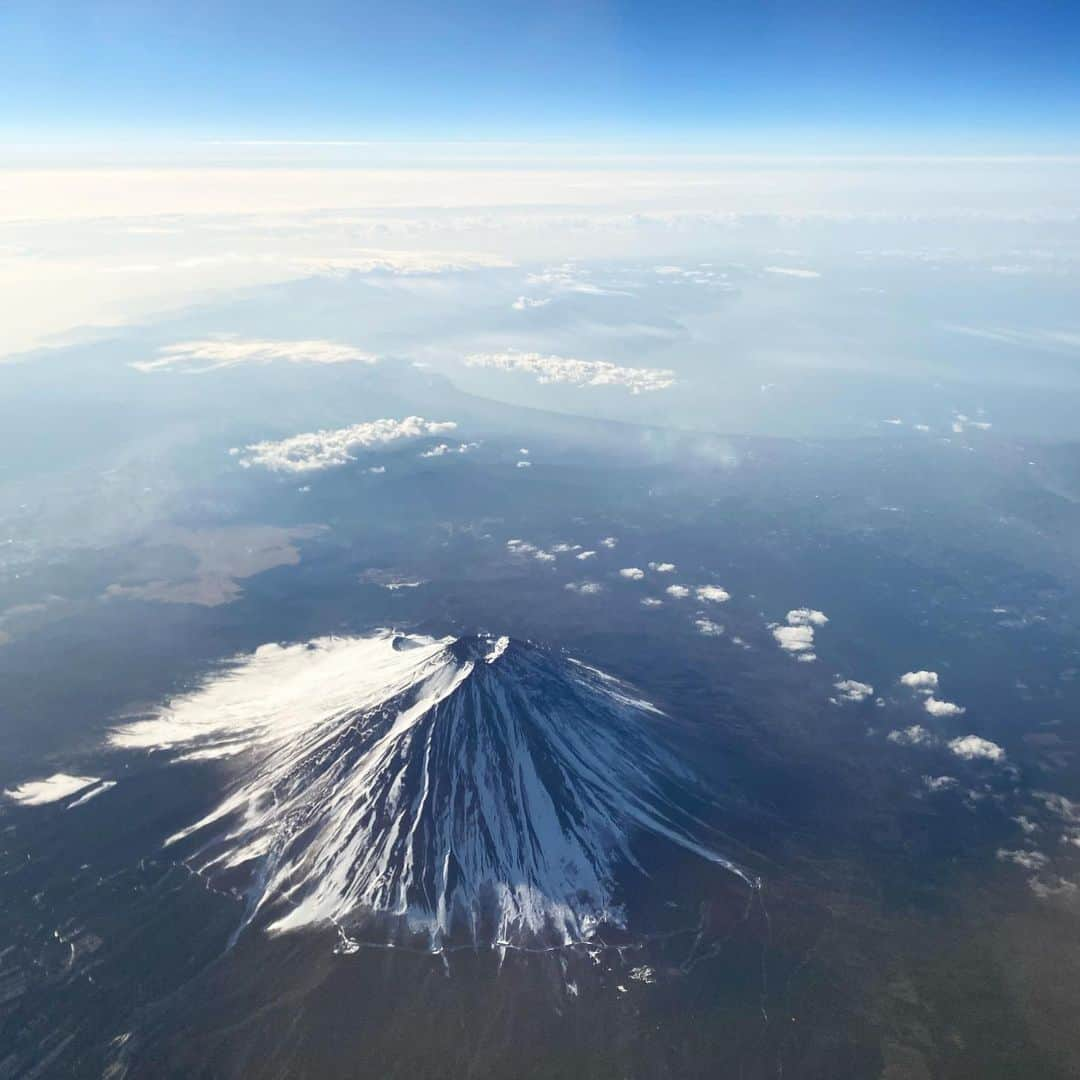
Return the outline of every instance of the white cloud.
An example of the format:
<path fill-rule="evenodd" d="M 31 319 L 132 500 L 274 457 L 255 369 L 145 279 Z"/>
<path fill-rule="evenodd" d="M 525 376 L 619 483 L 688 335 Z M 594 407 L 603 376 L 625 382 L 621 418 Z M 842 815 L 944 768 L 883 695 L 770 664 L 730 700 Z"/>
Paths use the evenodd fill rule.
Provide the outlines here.
<path fill-rule="evenodd" d="M 539 561 L 548 562 L 552 562 L 556 561 L 556 555 L 548 551 L 541 550 L 534 553 L 534 558 Z"/>
<path fill-rule="evenodd" d="M 1005 753 L 1002 747 L 990 741 L 975 735 L 971 734 L 949 740 L 948 747 L 956 755 L 966 760 L 983 759 L 997 762 L 1005 759 Z"/>
<path fill-rule="evenodd" d="M 278 441 L 265 441 L 247 446 L 239 464 L 245 467 L 259 466 L 278 472 L 301 473 L 341 466 L 355 460 L 354 453 L 395 442 L 448 433 L 457 428 L 456 422 L 433 422 L 414 415 L 401 420 L 383 419 L 357 424 L 346 428 L 301 434 Z"/>
<path fill-rule="evenodd" d="M 790 626 L 811 626 L 820 627 L 828 623 L 829 619 L 823 612 L 817 610 L 804 608 L 790 610 L 786 616 L 786 620 Z"/>
<path fill-rule="evenodd" d="M 87 803 L 93 799 L 116 786 L 116 781 L 105 780 L 99 782 L 87 790 L 72 802 L 68 804 L 67 810 L 74 809 Z"/>
<path fill-rule="evenodd" d="M 1055 881 L 1048 882 L 1038 877 L 1032 877 L 1028 883 L 1032 892 L 1041 899 L 1048 899 L 1056 897 L 1074 897 L 1079 887 L 1076 883 L 1058 876 Z"/>
<path fill-rule="evenodd" d="M 25 782 L 14 789 L 5 790 L 4 795 L 11 800 L 25 806 L 35 806 L 49 804 L 66 798 L 99 783 L 99 778 L 58 773 L 43 779 Z"/>
<path fill-rule="evenodd" d="M 724 627 L 707 618 L 701 617 L 695 619 L 695 625 L 699 632 L 706 636 L 718 636 L 724 634 Z"/>
<path fill-rule="evenodd" d="M 764 268 L 766 273 L 808 279 L 818 278 L 821 276 L 819 272 L 807 269 L 776 266 L 769 266 Z"/>
<path fill-rule="evenodd" d="M 894 730 L 887 735 L 887 739 L 895 744 L 907 746 L 931 745 L 935 742 L 934 737 L 927 729 L 917 724 L 902 730 Z"/>
<path fill-rule="evenodd" d="M 584 561 L 595 557 L 597 553 L 593 550 L 585 550 L 574 556 L 579 560 Z"/>
<path fill-rule="evenodd" d="M 642 580 L 645 576 L 645 572 L 639 568 L 635 567 L 622 568 L 618 571 L 619 575 L 629 580 Z"/>
<path fill-rule="evenodd" d="M 506 547 L 514 554 L 534 554 L 538 549 L 536 546 L 522 539 L 516 538 L 511 538 L 506 543 Z"/>
<path fill-rule="evenodd" d="M 551 303 L 551 298 L 546 298 L 536 299 L 523 296 L 519 296 L 511 305 L 514 310 L 522 311 L 525 310 L 544 307 Z"/>
<path fill-rule="evenodd" d="M 996 856 L 999 861 L 1010 862 L 1024 869 L 1031 871 L 1039 871 L 1049 864 L 1049 857 L 1037 851 L 1011 850 L 1001 848 L 996 851 Z"/>
<path fill-rule="evenodd" d="M 159 348 L 157 359 L 132 363 L 131 367 L 144 373 L 167 370 L 196 374 L 245 364 L 264 365 L 280 361 L 297 364 L 338 364 L 351 362 L 375 364 L 377 357 L 348 345 L 320 339 L 290 341 L 229 338 L 218 338 L 183 342 Z"/>
<path fill-rule="evenodd" d="M 578 583 L 568 583 L 563 587 L 568 591 L 574 592 L 583 595 L 596 595 L 603 591 L 603 586 L 598 583 L 586 581 Z"/>
<path fill-rule="evenodd" d="M 623 367 L 604 361 L 587 361 L 537 353 L 503 352 L 505 353 L 471 354 L 464 359 L 468 367 L 484 367 L 510 372 L 523 372 L 535 375 L 539 384 L 560 383 L 578 386 L 623 386 L 636 393 L 666 389 L 675 383 L 674 372 L 666 369 Z"/>
<path fill-rule="evenodd" d="M 724 589 L 718 586 L 712 585 L 707 585 L 696 588 L 696 594 L 697 598 L 702 601 L 720 603 L 728 601 L 731 595 Z"/>
<path fill-rule="evenodd" d="M 441 443 L 423 452 L 419 456 L 422 458 L 433 458 L 440 457 L 452 454 L 465 454 L 478 447 L 480 443 L 472 442 L 462 443 L 455 447 L 445 443 Z"/>
<path fill-rule="evenodd" d="M 794 655 L 797 660 L 807 663 L 815 661 L 817 657 L 813 650 L 815 629 L 828 623 L 829 619 L 822 611 L 806 608 L 791 609 L 786 616 L 787 625 L 771 627 L 774 638 L 782 649 Z"/>
<path fill-rule="evenodd" d="M 668 562 L 649 562 L 648 565 L 649 569 L 658 573 L 671 573 L 675 572 L 676 568 L 675 564 Z"/>
<path fill-rule="evenodd" d="M 775 626 L 772 631 L 776 641 L 783 650 L 793 653 L 806 653 L 813 649 L 814 637 L 814 629 L 809 626 Z"/>
<path fill-rule="evenodd" d="M 907 687 L 919 692 L 930 693 L 938 687 L 939 680 L 937 672 L 921 670 L 906 673 L 900 676 L 899 682 Z"/>
<path fill-rule="evenodd" d="M 516 462 L 516 468 L 521 469 L 527 469 L 532 467 L 532 462 L 527 460 L 520 460 Z"/>
<path fill-rule="evenodd" d="M 954 412 L 954 417 L 951 426 L 953 433 L 957 434 L 961 434 L 970 429 L 983 431 L 990 430 L 992 426 L 991 422 L 983 420 L 974 420 L 964 413 Z"/>
<path fill-rule="evenodd" d="M 872 685 L 849 679 L 835 681 L 834 687 L 838 692 L 841 700 L 851 702 L 860 702 L 873 695 L 874 689 Z"/>
<path fill-rule="evenodd" d="M 641 605 L 647 608 L 656 608 L 663 605 L 663 601 L 657 598 L 651 597 L 647 597 L 640 600 Z"/>
<path fill-rule="evenodd" d="M 611 535 L 600 540 L 600 545 L 609 549 L 614 549 L 618 543 L 618 538 Z"/>
<path fill-rule="evenodd" d="M 938 699 L 931 695 L 924 700 L 924 708 L 930 715 L 940 718 L 961 716 L 966 711 L 964 707 L 950 702 Z"/>
<path fill-rule="evenodd" d="M 674 599 L 686 599 L 690 594 L 689 588 L 683 585 L 671 585 L 666 588 L 665 592 Z"/>
<path fill-rule="evenodd" d="M 931 792 L 937 792 L 951 789 L 957 786 L 957 780 L 953 777 L 945 775 L 933 777 L 925 774 L 922 778 L 924 786 Z"/>

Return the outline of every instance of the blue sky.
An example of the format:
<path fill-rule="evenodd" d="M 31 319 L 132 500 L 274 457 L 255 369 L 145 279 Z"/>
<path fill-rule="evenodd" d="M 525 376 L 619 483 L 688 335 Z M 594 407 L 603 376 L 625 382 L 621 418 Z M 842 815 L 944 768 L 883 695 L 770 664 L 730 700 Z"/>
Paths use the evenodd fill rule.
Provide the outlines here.
<path fill-rule="evenodd" d="M 459 139 L 556 138 L 647 140 L 656 143 L 696 140 L 731 149 L 837 149 L 1072 150 L 1080 127 L 1080 5 L 1069 3 L 714 3 L 432 3 L 402 0 L 391 3 L 168 0 L 7 0 L 0 8 L 0 128 L 9 138 L 52 139 L 111 137 Z"/>

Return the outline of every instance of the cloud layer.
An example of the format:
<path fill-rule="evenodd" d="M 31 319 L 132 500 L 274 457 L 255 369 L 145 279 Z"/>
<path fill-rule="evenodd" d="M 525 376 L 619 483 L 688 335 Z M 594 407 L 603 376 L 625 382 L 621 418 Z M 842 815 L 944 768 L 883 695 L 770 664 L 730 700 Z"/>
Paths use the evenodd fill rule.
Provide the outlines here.
<path fill-rule="evenodd" d="M 377 357 L 348 345 L 320 339 L 290 341 L 228 338 L 187 341 L 159 348 L 157 359 L 135 362 L 130 366 L 143 373 L 171 370 L 196 374 L 241 365 L 265 365 L 277 362 L 304 364 L 376 363 Z"/>
<path fill-rule="evenodd" d="M 673 385 L 675 380 L 673 371 L 666 369 L 623 367 L 604 361 L 588 361 L 538 353 L 505 352 L 501 353 L 476 353 L 465 357 L 465 364 L 470 367 L 483 367 L 509 372 L 521 372 L 535 375 L 540 384 L 560 383 L 578 386 L 620 386 L 630 389 L 634 394 L 665 389 Z"/>
<path fill-rule="evenodd" d="M 58 773 L 43 779 L 25 782 L 14 789 L 5 790 L 4 795 L 11 800 L 25 806 L 37 806 L 59 801 L 99 783 L 99 778 Z"/>
<path fill-rule="evenodd" d="M 276 472 L 303 473 L 341 466 L 355 460 L 356 452 L 384 446 L 392 443 L 445 434 L 456 430 L 457 424 L 451 421 L 434 422 L 414 415 L 401 420 L 383 419 L 362 423 L 339 429 L 300 434 L 278 441 L 264 441 L 246 446 L 243 451 L 229 451 L 239 456 L 242 467 L 259 466 Z"/>

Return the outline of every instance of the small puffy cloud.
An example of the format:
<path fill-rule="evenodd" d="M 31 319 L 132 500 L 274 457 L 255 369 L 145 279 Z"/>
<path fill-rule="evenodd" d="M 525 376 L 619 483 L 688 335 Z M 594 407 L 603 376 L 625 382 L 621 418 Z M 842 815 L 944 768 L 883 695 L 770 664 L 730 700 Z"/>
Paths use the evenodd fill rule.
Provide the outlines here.
<path fill-rule="evenodd" d="M 675 564 L 668 562 L 649 562 L 648 565 L 649 569 L 658 573 L 671 573 L 675 572 L 676 568 Z"/>
<path fill-rule="evenodd" d="M 585 550 L 574 556 L 579 560 L 584 561 L 596 557 L 596 552 L 593 550 Z"/>
<path fill-rule="evenodd" d="M 584 581 L 576 583 L 568 583 L 563 587 L 568 591 L 583 595 L 595 595 L 603 592 L 603 586 L 595 582 Z"/>
<path fill-rule="evenodd" d="M 814 641 L 814 630 L 812 626 L 774 626 L 772 630 L 774 638 L 782 650 L 795 654 L 812 652 Z"/>
<path fill-rule="evenodd" d="M 454 421 L 433 422 L 414 415 L 401 420 L 383 419 L 358 424 L 345 428 L 300 434 L 278 441 L 266 441 L 246 446 L 239 462 L 244 467 L 258 466 L 277 472 L 302 473 L 346 465 L 355 460 L 355 453 L 401 441 L 411 441 L 422 437 L 449 433 L 458 427 Z"/>
<path fill-rule="evenodd" d="M 463 443 L 453 446 L 445 443 L 441 443 L 423 452 L 419 456 L 422 458 L 432 458 L 441 457 L 454 454 L 465 454 L 478 447 L 480 443 L 472 442 L 467 443 Z"/>
<path fill-rule="evenodd" d="M 961 716 L 966 711 L 964 707 L 950 702 L 938 699 L 931 695 L 924 700 L 924 708 L 932 716 L 942 718 Z"/>
<path fill-rule="evenodd" d="M 721 603 L 728 601 L 731 595 L 724 589 L 718 586 L 712 585 L 707 585 L 696 588 L 696 595 L 699 600 L 708 602 Z"/>
<path fill-rule="evenodd" d="M 143 373 L 171 370 L 196 374 L 241 365 L 265 365 L 277 362 L 304 364 L 376 363 L 377 357 L 348 345 L 320 339 L 291 341 L 227 338 L 181 342 L 160 348 L 156 359 L 136 362 L 130 366 Z"/>
<path fill-rule="evenodd" d="M 834 687 L 838 692 L 839 700 L 851 702 L 861 702 L 873 694 L 874 690 L 872 685 L 849 679 L 835 681 Z"/>
<path fill-rule="evenodd" d="M 520 460 L 516 462 L 516 468 L 521 469 L 527 469 L 532 467 L 532 462 L 527 460 Z"/>
<path fill-rule="evenodd" d="M 378 465 L 376 466 L 372 466 L 365 470 L 367 473 L 375 475 L 381 475 L 386 473 L 386 467 L 382 465 Z"/>
<path fill-rule="evenodd" d="M 970 429 L 984 431 L 992 429 L 992 425 L 989 421 L 981 420 L 973 420 L 966 414 L 955 412 L 951 427 L 954 434 L 961 434 Z"/>
<path fill-rule="evenodd" d="M 828 623 L 829 619 L 822 611 L 806 608 L 800 608 L 789 611 L 786 616 L 787 623 L 792 626 L 810 626 L 821 627 Z"/>
<path fill-rule="evenodd" d="M 675 599 L 684 599 L 690 596 L 690 589 L 683 585 L 676 584 L 667 587 L 665 591 L 668 595 Z"/>
<path fill-rule="evenodd" d="M 1003 748 L 991 741 L 972 734 L 949 740 L 948 746 L 952 753 L 966 760 L 982 759 L 997 762 L 1004 760 L 1005 752 Z"/>
<path fill-rule="evenodd" d="M 1010 850 L 1001 848 L 996 851 L 996 858 L 1000 861 L 1012 863 L 1026 870 L 1037 872 L 1048 866 L 1049 858 L 1045 855 L 1037 851 L 1019 850 Z"/>
<path fill-rule="evenodd" d="M 536 546 L 522 539 L 517 538 L 513 538 L 506 541 L 506 546 L 511 553 L 516 554 L 534 554 L 538 549 Z"/>
<path fill-rule="evenodd" d="M 695 625 L 699 633 L 706 636 L 718 636 L 724 634 L 724 627 L 709 619 L 704 617 L 700 617 L 695 620 Z"/>
<path fill-rule="evenodd" d="M 66 798 L 99 783 L 99 778 L 86 776 L 76 776 L 62 773 L 58 773 L 43 779 L 25 782 L 16 788 L 5 790 L 3 795 L 10 800 L 25 806 L 35 806 L 49 804 Z"/>
<path fill-rule="evenodd" d="M 663 601 L 657 598 L 651 597 L 645 597 L 640 602 L 642 606 L 652 609 L 663 606 Z"/>
<path fill-rule="evenodd" d="M 642 569 L 635 567 L 622 568 L 618 571 L 619 575 L 624 578 L 630 580 L 641 580 L 645 577 L 645 573 Z"/>
<path fill-rule="evenodd" d="M 532 309 L 544 307 L 551 303 L 551 298 L 532 298 L 524 296 L 519 296 L 511 305 L 514 310 L 522 311 Z"/>
<path fill-rule="evenodd" d="M 922 778 L 923 783 L 927 790 L 931 792 L 938 792 L 951 789 L 956 787 L 958 782 L 955 778 L 947 775 L 935 776 L 924 775 Z"/>
<path fill-rule="evenodd" d="M 600 540 L 600 545 L 608 549 L 614 549 L 618 543 L 618 538 L 611 535 Z"/>
<path fill-rule="evenodd" d="M 824 613 L 815 609 L 799 608 L 790 610 L 785 617 L 787 625 L 775 625 L 771 627 L 774 638 L 781 649 L 790 653 L 798 660 L 805 663 L 813 662 L 818 658 L 813 650 L 814 644 L 815 629 L 825 625 L 830 620 Z"/>
<path fill-rule="evenodd" d="M 522 455 L 527 456 L 530 454 L 530 450 L 527 448 L 519 448 L 519 454 Z"/>
<path fill-rule="evenodd" d="M 1058 876 L 1055 880 L 1047 881 L 1040 877 L 1032 877 L 1028 883 L 1031 890 L 1039 899 L 1070 898 L 1074 897 L 1080 887 L 1074 882 Z"/>
<path fill-rule="evenodd" d="M 819 278 L 821 276 L 819 272 L 812 270 L 801 268 L 794 268 L 778 266 L 769 266 L 764 268 L 765 272 L 770 274 L 800 278 L 809 279 Z"/>
<path fill-rule="evenodd" d="M 921 670 L 906 673 L 900 676 L 899 682 L 909 688 L 919 692 L 930 693 L 938 687 L 939 680 L 937 672 Z"/>
<path fill-rule="evenodd" d="M 886 736 L 889 741 L 901 746 L 925 746 L 934 744 L 934 736 L 926 729 L 920 725 L 916 724 L 905 729 L 892 731 Z"/>
<path fill-rule="evenodd" d="M 504 352 L 471 354 L 464 359 L 468 367 L 481 367 L 510 372 L 520 372 L 535 375 L 538 382 L 544 384 L 558 383 L 585 387 L 617 386 L 626 388 L 635 394 L 666 389 L 675 384 L 674 372 L 670 370 L 619 366 L 606 361 L 588 361 L 552 355 L 547 356 L 537 353 Z"/>
<path fill-rule="evenodd" d="M 546 562 L 552 562 L 556 561 L 556 555 L 548 551 L 535 551 L 534 557 L 536 560 Z"/>

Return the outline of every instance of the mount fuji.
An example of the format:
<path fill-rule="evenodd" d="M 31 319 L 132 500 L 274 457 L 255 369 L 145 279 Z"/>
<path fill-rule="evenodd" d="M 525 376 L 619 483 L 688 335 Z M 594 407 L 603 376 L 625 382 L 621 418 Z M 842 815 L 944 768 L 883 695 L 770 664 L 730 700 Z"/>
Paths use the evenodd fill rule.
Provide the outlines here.
<path fill-rule="evenodd" d="M 170 752 L 177 761 L 235 757 L 237 767 L 218 806 L 165 842 L 182 848 L 192 869 L 224 887 L 241 888 L 247 900 L 247 923 L 257 919 L 272 933 L 334 923 L 343 935 L 373 924 L 436 951 L 457 940 L 484 945 L 560 945 L 588 942 L 605 926 L 628 929 L 624 876 L 646 872 L 636 841 L 648 835 L 716 863 L 755 889 L 756 879 L 712 847 L 708 829 L 693 812 L 709 795 L 667 744 L 670 719 L 626 684 L 596 669 L 533 644 L 483 636 L 437 639 L 384 631 L 363 637 L 323 637 L 301 645 L 265 645 L 154 714 L 112 732 L 117 746 Z"/>

